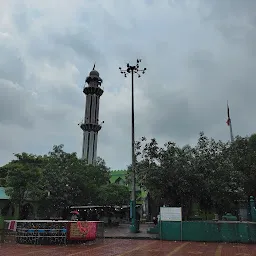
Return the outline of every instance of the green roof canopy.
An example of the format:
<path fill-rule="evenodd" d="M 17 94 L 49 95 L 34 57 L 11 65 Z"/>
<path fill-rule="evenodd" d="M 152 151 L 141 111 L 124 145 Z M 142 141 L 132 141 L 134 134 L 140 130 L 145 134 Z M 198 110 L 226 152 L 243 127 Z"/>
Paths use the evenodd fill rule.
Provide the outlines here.
<path fill-rule="evenodd" d="M 5 189 L 4 187 L 0 187 L 0 201 L 2 199 L 3 200 L 7 200 L 11 198 L 7 195 L 6 196 Z"/>
<path fill-rule="evenodd" d="M 113 170 L 110 172 L 111 178 L 110 176 L 110 181 L 111 183 L 115 183 L 115 182 L 119 177 L 123 179 L 124 181 L 125 179 L 125 177 L 127 173 L 127 170 Z"/>

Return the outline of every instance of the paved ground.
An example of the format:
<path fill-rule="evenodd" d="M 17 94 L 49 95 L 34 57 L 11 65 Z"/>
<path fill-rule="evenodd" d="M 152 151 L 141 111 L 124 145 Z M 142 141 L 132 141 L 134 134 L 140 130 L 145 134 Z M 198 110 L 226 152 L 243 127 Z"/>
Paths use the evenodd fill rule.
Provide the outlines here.
<path fill-rule="evenodd" d="M 140 232 L 135 234 L 130 232 L 129 229 L 130 224 L 121 224 L 117 227 L 107 227 L 105 228 L 105 232 L 104 234 L 105 238 L 114 238 L 118 239 L 122 238 L 139 239 L 156 239 L 157 235 L 155 234 L 149 234 L 147 233 L 147 229 L 154 225 L 146 224 L 141 224 L 140 227 Z"/>
<path fill-rule="evenodd" d="M 172 256 L 194 256 L 198 255 L 213 256 L 256 256 L 256 244 L 252 245 L 234 244 L 205 243 L 187 242 L 154 241 L 151 240 L 117 239 L 106 239 L 100 243 L 91 244 L 60 246 L 40 246 L 12 244 L 0 244 L 0 256 L 57 256 L 81 256 L 85 255 L 92 256 Z"/>

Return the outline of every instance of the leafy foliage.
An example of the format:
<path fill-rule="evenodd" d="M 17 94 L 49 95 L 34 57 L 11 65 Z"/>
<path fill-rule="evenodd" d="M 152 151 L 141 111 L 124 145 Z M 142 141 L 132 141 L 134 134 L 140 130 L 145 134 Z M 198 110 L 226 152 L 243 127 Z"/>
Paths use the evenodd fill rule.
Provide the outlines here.
<path fill-rule="evenodd" d="M 0 173 L 5 174 L 4 178 L 7 189 L 7 193 L 15 203 L 20 205 L 24 203 L 24 200 L 29 200 L 36 201 L 40 204 L 40 209 L 46 212 L 56 211 L 70 205 L 85 205 L 89 203 L 97 203 L 99 187 L 106 185 L 109 181 L 109 170 L 102 159 L 98 159 L 96 166 L 87 165 L 85 161 L 78 159 L 75 153 L 68 153 L 63 150 L 63 145 L 53 146 L 53 150 L 44 156 L 37 156 L 24 153 L 14 155 L 17 159 L 12 161 L 0 169 Z"/>
<path fill-rule="evenodd" d="M 42 176 L 42 167 L 45 160 L 41 157 L 37 157 L 37 156 L 25 153 L 20 154 L 15 154 L 16 160 L 11 161 L 10 163 L 3 167 L 3 169 L 6 173 L 5 183 L 7 187 L 7 193 L 15 203 L 19 205 L 23 203 L 25 199 L 30 199 L 30 197 L 37 198 L 40 192 L 38 188 L 39 183 Z"/>
<path fill-rule="evenodd" d="M 130 193 L 128 187 L 123 185 L 113 184 L 108 184 L 99 188 L 98 193 L 99 193 L 98 198 L 98 204 L 103 205 L 108 205 L 112 206 L 119 205 L 119 206 L 126 205 L 129 203 Z"/>
<path fill-rule="evenodd" d="M 219 213 L 223 213 L 233 207 L 238 200 L 245 199 L 254 193 L 256 185 L 256 177 L 255 173 L 256 161 L 256 135 L 244 138 L 239 137 L 231 144 L 207 138 L 201 131 L 197 144 L 193 147 L 187 145 L 183 147 L 178 146 L 172 142 L 167 142 L 164 147 L 160 147 L 155 138 L 148 141 L 144 136 L 140 141 L 136 142 L 136 153 L 137 159 L 136 174 L 137 182 L 142 186 L 149 191 L 150 195 L 160 204 L 168 204 L 174 206 L 182 206 L 186 216 L 190 213 L 193 201 L 199 203 L 203 210 L 215 209 Z"/>
<path fill-rule="evenodd" d="M 256 134 L 243 138 L 238 136 L 232 144 L 207 138 L 201 131 L 196 145 L 192 147 L 188 145 L 180 147 L 173 142 L 166 142 L 162 148 L 155 139 L 148 140 L 144 137 L 136 143 L 136 180 L 138 186 L 148 191 L 151 197 L 160 204 L 167 204 L 173 206 L 183 206 L 185 216 L 189 215 L 194 202 L 198 203 L 202 209 L 207 210 L 213 209 L 220 214 L 233 208 L 238 200 L 245 200 L 251 195 L 256 196 Z M 130 196 L 128 188 L 117 184 L 109 184 L 110 173 L 104 161 L 99 158 L 95 166 L 87 165 L 85 161 L 78 159 L 75 153 L 68 153 L 63 150 L 63 145 L 53 146 L 53 150 L 46 155 L 40 156 L 24 153 L 14 155 L 17 159 L 0 168 L 0 183 L 7 187 L 7 193 L 15 203 L 21 205 L 26 200 L 33 200 L 38 202 L 45 211 L 55 211 L 69 205 L 103 204 L 116 205 L 126 204 Z M 131 168 L 129 166 L 128 171 L 128 184 L 130 180 Z"/>

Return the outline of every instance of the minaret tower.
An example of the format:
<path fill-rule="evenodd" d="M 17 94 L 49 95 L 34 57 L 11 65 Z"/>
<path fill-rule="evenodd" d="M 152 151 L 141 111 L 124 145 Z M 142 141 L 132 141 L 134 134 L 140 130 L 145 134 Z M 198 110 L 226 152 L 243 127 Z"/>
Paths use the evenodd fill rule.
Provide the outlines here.
<path fill-rule="evenodd" d="M 86 96 L 86 101 L 84 121 L 80 126 L 83 131 L 83 138 L 82 159 L 86 159 L 88 164 L 95 164 L 97 156 L 97 145 L 98 133 L 101 129 L 101 125 L 99 123 L 99 107 L 100 97 L 104 92 L 101 86 L 102 80 L 99 75 L 98 71 L 95 70 L 95 64 L 93 69 L 88 76 L 85 81 L 85 85 L 83 91 Z M 85 86 L 87 82 L 88 86 Z"/>

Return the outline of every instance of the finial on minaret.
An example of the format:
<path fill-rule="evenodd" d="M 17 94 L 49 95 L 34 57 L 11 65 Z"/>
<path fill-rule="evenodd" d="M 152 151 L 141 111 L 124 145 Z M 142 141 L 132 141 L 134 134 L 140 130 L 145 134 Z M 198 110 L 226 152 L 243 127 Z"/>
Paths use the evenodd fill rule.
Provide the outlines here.
<path fill-rule="evenodd" d="M 95 70 L 95 67 L 96 63 L 94 63 L 93 70 Z"/>

